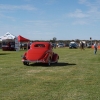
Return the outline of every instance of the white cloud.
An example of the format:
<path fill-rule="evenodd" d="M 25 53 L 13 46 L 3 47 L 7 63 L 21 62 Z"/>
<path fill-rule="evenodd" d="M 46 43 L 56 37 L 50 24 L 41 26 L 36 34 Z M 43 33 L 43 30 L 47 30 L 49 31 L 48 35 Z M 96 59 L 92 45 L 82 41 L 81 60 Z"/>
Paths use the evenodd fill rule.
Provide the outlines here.
<path fill-rule="evenodd" d="M 36 8 L 30 5 L 9 5 L 5 4 L 7 5 L 1 4 L 0 5 L 0 18 L 5 18 L 9 19 L 13 21 L 15 21 L 15 18 L 7 15 L 3 12 L 5 12 L 19 10 L 28 10 L 29 11 L 36 10 Z"/>
<path fill-rule="evenodd" d="M 40 27 L 46 29 L 44 30 L 49 29 L 50 30 L 52 26 L 54 28 L 59 26 L 59 23 L 55 21 L 50 21 L 46 20 L 48 21 L 44 20 L 28 20 L 24 22 L 29 23 L 32 25 Z"/>
<path fill-rule="evenodd" d="M 82 18 L 88 17 L 88 14 L 83 13 L 82 10 L 78 9 L 76 9 L 76 11 L 72 13 L 69 13 L 68 17 L 69 15 L 69 17 Z"/>
<path fill-rule="evenodd" d="M 79 3 L 82 4 L 86 2 L 88 0 L 79 0 Z"/>
<path fill-rule="evenodd" d="M 95 2 L 89 2 L 87 1 L 83 4 L 88 7 L 87 8 L 86 14 L 87 13 L 88 14 L 90 19 L 93 19 L 91 20 L 92 22 L 100 20 L 100 1 L 98 0 L 93 1 Z"/>
<path fill-rule="evenodd" d="M 57 1 L 55 0 L 46 0 L 46 4 L 49 5 L 53 4 Z"/>
<path fill-rule="evenodd" d="M 8 5 L 0 4 L 0 10 L 36 10 L 36 8 L 30 5 L 18 5 L 20 6 L 16 5 Z"/>
<path fill-rule="evenodd" d="M 26 2 L 30 2 L 32 0 L 23 0 Z"/>
<path fill-rule="evenodd" d="M 81 24 L 81 25 L 85 24 L 89 24 L 93 23 L 97 21 L 100 21 L 100 8 L 99 4 L 100 6 L 100 1 L 98 0 L 93 1 L 89 2 L 89 0 L 79 0 L 79 4 L 81 4 L 86 8 L 84 10 L 80 8 L 77 8 L 75 11 L 68 14 L 67 13 L 68 17 L 75 19 L 74 20 L 74 22 L 72 23 L 77 24 Z"/>
<path fill-rule="evenodd" d="M 10 16 L 7 16 L 1 13 L 0 14 L 0 18 L 4 18 L 9 19 L 12 21 L 15 21 L 15 18 Z"/>
<path fill-rule="evenodd" d="M 89 0 L 79 0 L 80 5 L 81 4 L 85 4 L 83 5 L 86 6 L 90 9 L 94 8 L 99 9 L 100 7 L 100 0 L 93 0 L 95 1 L 90 0 L 90 3 Z"/>
<path fill-rule="evenodd" d="M 73 22 L 73 25 L 81 24 L 80 25 L 88 24 L 89 23 L 85 20 L 86 21 L 82 20 L 75 20 L 77 21 Z"/>

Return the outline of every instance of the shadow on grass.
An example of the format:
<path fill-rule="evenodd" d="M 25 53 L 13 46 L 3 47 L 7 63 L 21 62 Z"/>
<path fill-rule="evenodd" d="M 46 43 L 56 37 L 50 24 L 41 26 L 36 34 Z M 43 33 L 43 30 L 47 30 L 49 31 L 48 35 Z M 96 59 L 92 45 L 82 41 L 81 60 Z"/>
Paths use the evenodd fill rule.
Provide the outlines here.
<path fill-rule="evenodd" d="M 0 55 L 7 55 L 11 53 L 9 53 L 0 53 Z"/>
<path fill-rule="evenodd" d="M 49 66 L 52 67 L 57 67 L 68 66 L 72 66 L 77 64 L 72 63 L 68 63 L 60 62 L 58 63 L 54 63 Z M 35 64 L 30 64 L 30 66 L 38 66 L 36 67 L 40 66 L 45 67 L 50 67 L 45 64 L 41 63 L 33 63 Z"/>

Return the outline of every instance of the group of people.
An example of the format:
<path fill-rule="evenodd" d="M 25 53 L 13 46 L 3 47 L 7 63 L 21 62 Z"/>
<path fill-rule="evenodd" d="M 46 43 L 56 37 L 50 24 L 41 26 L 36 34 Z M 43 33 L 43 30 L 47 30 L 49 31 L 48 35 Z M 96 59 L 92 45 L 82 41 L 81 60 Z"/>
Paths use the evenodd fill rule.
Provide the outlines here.
<path fill-rule="evenodd" d="M 29 42 L 27 43 L 21 43 L 20 45 L 20 49 L 25 50 L 26 49 L 30 49 L 30 45 L 33 43 Z"/>
<path fill-rule="evenodd" d="M 94 54 L 98 53 L 97 52 L 97 48 L 98 46 L 96 41 L 95 40 L 94 47 Z M 81 41 L 80 46 L 81 50 L 86 50 L 84 49 L 85 47 L 83 41 L 82 43 Z"/>

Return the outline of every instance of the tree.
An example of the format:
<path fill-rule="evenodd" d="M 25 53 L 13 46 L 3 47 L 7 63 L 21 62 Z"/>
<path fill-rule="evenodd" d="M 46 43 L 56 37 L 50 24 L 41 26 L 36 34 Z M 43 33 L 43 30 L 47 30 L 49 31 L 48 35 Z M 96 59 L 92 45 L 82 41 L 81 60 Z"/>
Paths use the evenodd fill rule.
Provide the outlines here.
<path fill-rule="evenodd" d="M 53 37 L 53 43 L 55 43 L 57 39 L 56 37 Z"/>

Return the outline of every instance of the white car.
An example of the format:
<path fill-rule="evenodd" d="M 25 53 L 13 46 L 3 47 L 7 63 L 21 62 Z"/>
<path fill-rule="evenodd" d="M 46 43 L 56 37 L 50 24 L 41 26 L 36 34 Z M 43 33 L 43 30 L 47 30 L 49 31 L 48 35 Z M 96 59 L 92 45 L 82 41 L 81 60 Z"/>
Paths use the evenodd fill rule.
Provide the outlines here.
<path fill-rule="evenodd" d="M 58 47 L 64 47 L 64 45 L 65 44 L 62 43 L 58 44 Z"/>

